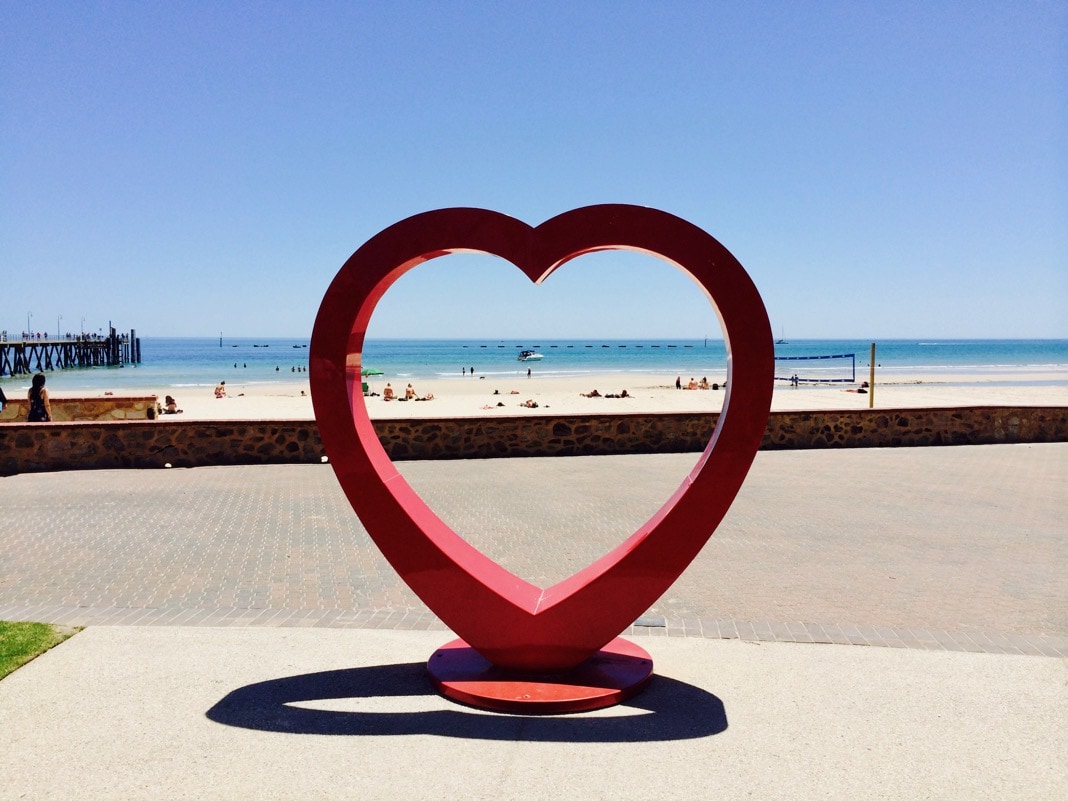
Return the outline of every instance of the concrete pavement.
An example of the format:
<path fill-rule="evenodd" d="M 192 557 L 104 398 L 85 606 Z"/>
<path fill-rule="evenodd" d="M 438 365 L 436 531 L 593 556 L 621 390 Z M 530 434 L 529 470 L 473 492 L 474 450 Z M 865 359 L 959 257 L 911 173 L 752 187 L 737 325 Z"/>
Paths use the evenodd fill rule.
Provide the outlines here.
<path fill-rule="evenodd" d="M 378 630 L 164 627 L 91 627 L 0 683 L 4 745 L 0 752 L 0 799 L 80 799 L 473 799 L 734 799 L 1062 799 L 1068 789 L 1068 697 L 1064 659 L 847 646 L 665 638 L 647 641 L 657 672 L 647 690 L 622 707 L 579 715 L 532 719 L 470 710 L 433 695 L 424 677 L 425 659 L 443 641 L 440 633 Z"/>
<path fill-rule="evenodd" d="M 1063 579 L 1068 539 L 1063 513 L 1068 474 L 1068 444 L 897 450 L 762 453 L 730 514 L 699 558 L 631 632 L 653 654 L 657 674 L 647 691 L 622 707 L 584 715 L 533 719 L 477 712 L 437 698 L 423 679 L 423 662 L 448 636 L 373 550 L 325 467 L 310 466 L 47 474 L 0 479 L 0 618 L 48 620 L 91 627 L 0 683 L 0 798 L 524 798 L 738 798 L 1053 798 L 1067 795 L 1068 589 Z M 404 475 L 459 532 L 522 576 L 545 584 L 585 563 L 651 513 L 693 463 L 692 455 L 405 464 Z"/>

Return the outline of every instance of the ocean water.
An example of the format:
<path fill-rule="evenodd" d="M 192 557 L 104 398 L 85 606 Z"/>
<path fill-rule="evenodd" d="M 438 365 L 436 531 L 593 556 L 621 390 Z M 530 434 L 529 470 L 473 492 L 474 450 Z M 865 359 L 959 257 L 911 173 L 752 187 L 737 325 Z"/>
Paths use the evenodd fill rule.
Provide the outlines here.
<path fill-rule="evenodd" d="M 722 340 L 558 339 L 504 340 L 390 340 L 368 340 L 362 363 L 396 379 L 462 379 L 462 371 L 471 370 L 488 377 L 525 376 L 528 367 L 539 376 L 593 376 L 616 373 L 673 381 L 676 375 L 723 380 L 726 373 L 726 352 Z M 160 390 L 213 386 L 221 380 L 245 384 L 281 383 L 307 379 L 309 340 L 298 338 L 223 338 L 187 338 L 147 338 L 141 340 L 142 364 L 122 367 L 61 370 L 49 373 L 48 386 L 54 391 L 123 391 L 139 387 Z M 988 380 L 1016 383 L 1042 383 L 1027 378 L 1027 373 L 1068 372 L 1068 340 L 931 340 L 876 340 L 877 381 L 904 381 L 928 371 L 961 376 L 979 375 Z M 869 372 L 870 340 L 841 339 L 837 340 L 792 340 L 775 346 L 776 357 L 794 357 L 777 362 L 776 376 L 787 378 L 792 374 L 834 380 L 866 380 Z M 29 386 L 29 376 L 4 377 L 0 383 L 7 395 L 22 395 Z M 539 362 L 518 362 L 517 355 L 526 348 L 544 354 Z M 854 354 L 852 358 L 828 360 L 795 357 L 819 357 Z"/>

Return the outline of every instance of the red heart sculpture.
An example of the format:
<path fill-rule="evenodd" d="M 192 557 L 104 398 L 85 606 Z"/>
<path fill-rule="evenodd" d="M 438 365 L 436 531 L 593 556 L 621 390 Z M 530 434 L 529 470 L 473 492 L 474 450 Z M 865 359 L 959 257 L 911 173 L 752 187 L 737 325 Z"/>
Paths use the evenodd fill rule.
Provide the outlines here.
<path fill-rule="evenodd" d="M 714 237 L 680 218 L 655 209 L 625 205 L 598 205 L 568 211 L 535 227 L 494 211 L 464 208 L 434 210 L 397 222 L 369 240 L 350 257 L 328 288 L 316 319 L 310 349 L 310 376 L 314 411 L 323 442 L 342 489 L 371 537 L 402 578 L 440 619 L 495 666 L 516 671 L 563 671 L 583 662 L 644 613 L 686 568 L 722 520 L 748 472 L 766 428 L 773 386 L 773 341 L 768 317 L 756 288 L 738 261 Z M 492 254 L 512 263 L 538 284 L 569 260 L 589 252 L 613 249 L 634 250 L 659 257 L 683 269 L 703 288 L 716 309 L 725 333 L 728 361 L 727 395 L 716 429 L 698 464 L 657 514 L 613 550 L 572 576 L 545 590 L 524 581 L 472 547 L 432 512 L 398 473 L 377 438 L 362 398 L 361 360 L 366 329 L 377 301 L 404 272 L 436 257 L 463 251 Z"/>

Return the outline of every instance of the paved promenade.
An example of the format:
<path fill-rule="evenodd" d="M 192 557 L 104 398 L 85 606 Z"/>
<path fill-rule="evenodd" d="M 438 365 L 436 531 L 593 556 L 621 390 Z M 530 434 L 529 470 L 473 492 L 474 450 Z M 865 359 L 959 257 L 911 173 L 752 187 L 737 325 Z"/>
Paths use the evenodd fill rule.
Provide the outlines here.
<path fill-rule="evenodd" d="M 397 579 L 367 540 L 325 465 L 65 473 L 0 478 L 0 617 L 46 620 L 89 627 L 0 682 L 0 801 L 11 799 L 495 799 L 947 799 L 1003 801 L 1068 797 L 1068 606 L 1067 444 L 855 451 L 762 453 L 726 521 L 689 570 L 631 630 L 654 657 L 655 675 L 647 690 L 619 707 L 578 715 L 531 717 L 480 712 L 438 697 L 425 678 L 425 659 L 450 636 Z M 554 581 L 603 551 L 651 513 L 693 464 L 694 456 L 645 456 L 405 464 L 404 475 L 455 528 L 514 571 L 538 583 Z"/>
<path fill-rule="evenodd" d="M 688 570 L 630 633 L 872 645 L 1068 656 L 1068 586 L 1062 570 L 1068 562 L 1068 444 L 761 453 L 723 525 Z M 424 629 L 440 626 L 379 555 L 338 488 L 329 465 L 202 468 L 164 471 L 92 471 L 23 475 L 0 479 L 0 619 L 29 619 L 73 625 L 299 626 Z M 607 551 L 652 514 L 692 467 L 697 455 L 646 456 L 402 463 L 405 477 L 459 533 L 516 573 L 545 587 Z"/>

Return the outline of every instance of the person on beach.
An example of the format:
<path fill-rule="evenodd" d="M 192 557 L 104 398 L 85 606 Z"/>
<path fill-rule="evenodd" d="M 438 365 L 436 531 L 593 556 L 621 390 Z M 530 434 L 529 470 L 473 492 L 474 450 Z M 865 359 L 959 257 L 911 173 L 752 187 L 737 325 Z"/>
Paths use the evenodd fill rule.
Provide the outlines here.
<path fill-rule="evenodd" d="M 387 384 L 383 392 L 383 401 L 389 401 L 393 400 L 395 396 L 394 391 L 389 382 Z"/>
<path fill-rule="evenodd" d="M 678 390 L 682 390 L 681 376 L 677 376 L 675 384 L 675 388 Z"/>
<path fill-rule="evenodd" d="M 589 398 L 597 397 L 601 397 L 601 395 L 597 389 L 593 389 L 590 393 L 580 393 L 581 396 Z"/>
<path fill-rule="evenodd" d="M 176 400 L 171 395 L 166 395 L 164 406 L 164 414 L 175 414 L 182 413 L 183 410 L 177 408 Z"/>
<path fill-rule="evenodd" d="M 703 377 L 699 383 L 699 388 L 702 390 L 708 390 L 710 387 L 707 377 Z"/>
<path fill-rule="evenodd" d="M 27 418 L 28 422 L 51 422 L 51 412 L 48 392 L 44 387 L 47 380 L 43 374 L 39 373 L 33 376 L 31 387 L 27 394 L 30 404 Z"/>
<path fill-rule="evenodd" d="M 698 390 L 698 384 L 692 376 L 686 387 L 687 390 Z"/>
<path fill-rule="evenodd" d="M 411 383 L 409 383 L 406 388 L 405 393 L 405 400 L 411 400 L 416 398 L 416 394 L 414 389 Z"/>
<path fill-rule="evenodd" d="M 215 395 L 217 399 L 226 397 L 225 381 L 221 381 L 216 387 L 214 391 Z"/>

